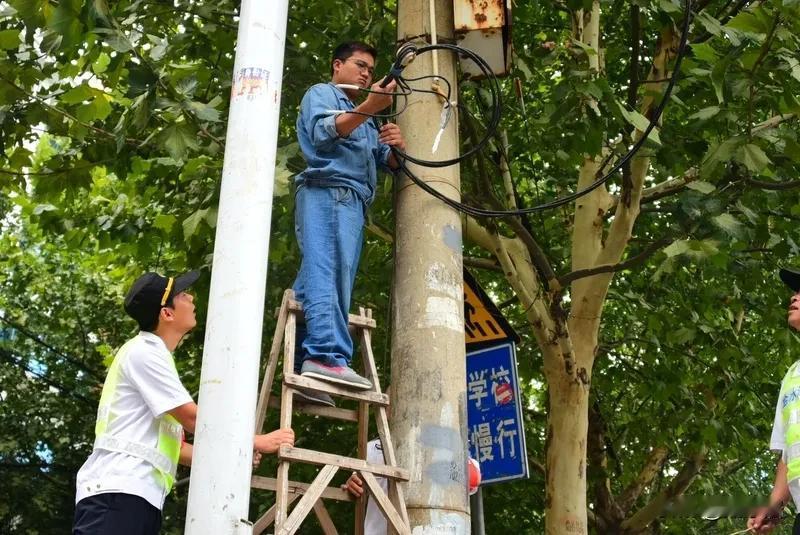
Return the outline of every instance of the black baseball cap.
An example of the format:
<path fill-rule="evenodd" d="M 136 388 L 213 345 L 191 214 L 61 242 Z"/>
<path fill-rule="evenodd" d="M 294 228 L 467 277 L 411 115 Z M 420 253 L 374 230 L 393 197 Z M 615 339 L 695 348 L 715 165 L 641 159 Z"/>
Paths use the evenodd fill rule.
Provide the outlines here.
<path fill-rule="evenodd" d="M 150 327 L 156 323 L 162 307 L 168 306 L 172 298 L 190 287 L 199 278 L 200 272 L 195 270 L 183 274 L 177 277 L 165 277 L 153 272 L 145 273 L 134 282 L 127 294 L 124 301 L 124 307 L 127 314 L 137 321 L 140 327 L 145 328 Z"/>
<path fill-rule="evenodd" d="M 795 292 L 800 291 L 800 269 L 796 268 L 781 268 L 779 271 L 779 275 L 782 281 L 787 285 Z"/>

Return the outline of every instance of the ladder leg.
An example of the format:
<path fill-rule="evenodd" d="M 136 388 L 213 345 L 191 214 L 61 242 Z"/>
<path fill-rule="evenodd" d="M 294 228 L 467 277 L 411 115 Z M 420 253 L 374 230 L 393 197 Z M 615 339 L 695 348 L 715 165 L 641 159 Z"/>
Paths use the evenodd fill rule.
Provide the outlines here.
<path fill-rule="evenodd" d="M 366 460 L 368 436 L 369 418 L 369 404 L 366 402 L 359 402 L 358 413 L 358 455 L 360 459 Z M 354 535 L 364 535 L 364 524 L 366 512 L 367 495 L 363 495 L 357 502 L 356 507 Z M 373 385 L 377 384 L 373 381 Z"/>
<path fill-rule="evenodd" d="M 263 514 L 253 525 L 253 535 L 259 535 L 269 527 L 274 522 L 277 509 L 277 504 L 275 504 Z M 289 506 L 301 496 L 298 494 L 292 494 L 288 499 Z"/>
<path fill-rule="evenodd" d="M 276 533 L 281 530 L 287 518 L 289 469 L 290 463 L 286 461 L 280 461 L 277 470 L 277 494 L 276 501 L 277 509 L 275 523 L 275 529 Z M 287 317 L 284 339 L 284 373 L 293 373 L 296 326 L 296 314 L 291 312 Z M 291 428 L 294 391 L 284 383 L 282 387 L 280 422 L 280 428 Z"/>
<path fill-rule="evenodd" d="M 269 403 L 272 385 L 279 358 L 280 347 L 284 337 L 284 333 L 288 314 L 288 302 L 291 297 L 291 290 L 285 291 L 278 316 L 278 319 L 261 387 L 256 413 L 256 422 L 255 433 L 259 434 L 263 432 L 263 425 Z"/>
<path fill-rule="evenodd" d="M 338 535 L 338 532 L 326 508 L 322 499 L 321 498 L 314 504 L 313 509 L 322 528 L 325 535 Z"/>
<path fill-rule="evenodd" d="M 338 470 L 337 466 L 329 465 L 325 465 L 320 471 L 299 502 L 285 522 L 280 526 L 276 525 L 275 535 L 293 535 L 299 528 L 306 516 L 320 498 L 325 489 Z"/>

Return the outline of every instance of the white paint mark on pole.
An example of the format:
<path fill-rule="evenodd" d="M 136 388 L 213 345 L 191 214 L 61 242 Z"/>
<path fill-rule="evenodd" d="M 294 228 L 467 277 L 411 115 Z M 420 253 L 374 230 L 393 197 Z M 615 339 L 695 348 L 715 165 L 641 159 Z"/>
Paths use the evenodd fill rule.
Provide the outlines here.
<path fill-rule="evenodd" d="M 426 300 L 426 308 L 423 316 L 419 321 L 418 326 L 425 329 L 438 327 L 448 329 L 459 332 L 463 332 L 463 323 L 458 301 L 450 297 L 429 296 Z"/>
<path fill-rule="evenodd" d="M 425 274 L 426 287 L 430 291 L 442 293 L 454 299 L 459 300 L 463 298 L 463 287 L 452 273 L 440 262 L 434 262 Z"/>

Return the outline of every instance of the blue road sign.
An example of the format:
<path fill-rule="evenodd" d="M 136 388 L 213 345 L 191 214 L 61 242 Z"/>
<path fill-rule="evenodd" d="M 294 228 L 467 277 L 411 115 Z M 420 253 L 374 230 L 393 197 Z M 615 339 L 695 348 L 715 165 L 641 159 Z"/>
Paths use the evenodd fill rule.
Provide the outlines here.
<path fill-rule="evenodd" d="M 515 346 L 512 342 L 494 346 L 467 353 L 467 389 L 468 437 L 471 456 L 480 463 L 483 485 L 528 477 L 528 467 L 521 410 L 515 352 Z"/>

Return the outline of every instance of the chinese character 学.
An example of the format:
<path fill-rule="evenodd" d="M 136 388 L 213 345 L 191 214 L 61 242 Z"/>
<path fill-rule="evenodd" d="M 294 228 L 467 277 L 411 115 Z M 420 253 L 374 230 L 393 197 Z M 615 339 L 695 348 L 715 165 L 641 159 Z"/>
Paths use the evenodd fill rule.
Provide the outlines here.
<path fill-rule="evenodd" d="M 482 399 L 488 397 L 487 386 L 487 381 L 485 377 L 486 370 L 482 370 L 479 372 L 472 372 L 469 374 L 468 391 L 469 391 L 468 398 L 470 400 L 475 400 L 475 406 L 479 409 L 482 405 Z"/>

